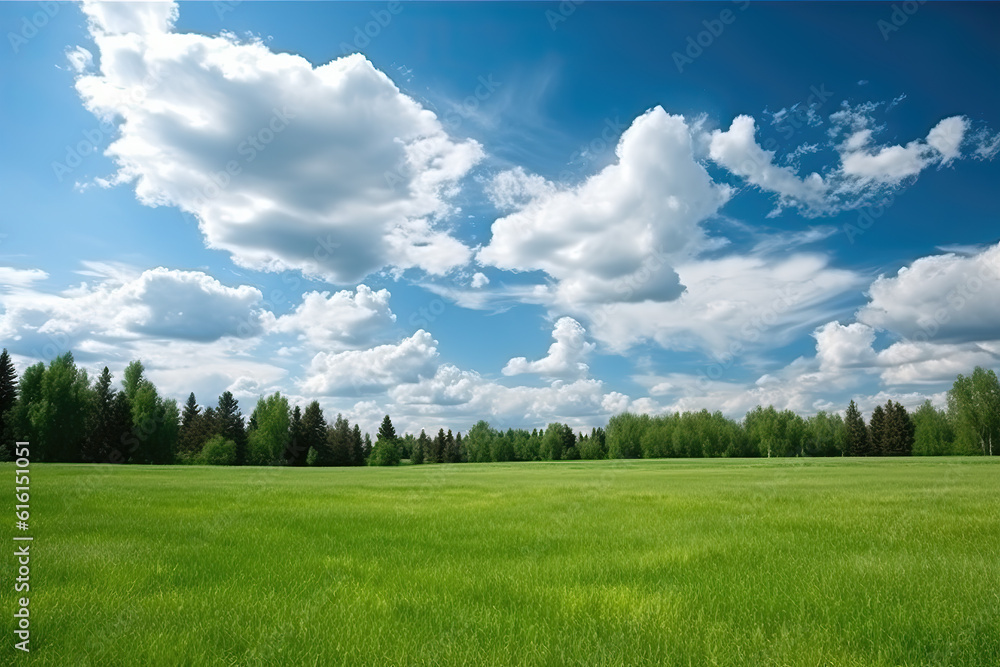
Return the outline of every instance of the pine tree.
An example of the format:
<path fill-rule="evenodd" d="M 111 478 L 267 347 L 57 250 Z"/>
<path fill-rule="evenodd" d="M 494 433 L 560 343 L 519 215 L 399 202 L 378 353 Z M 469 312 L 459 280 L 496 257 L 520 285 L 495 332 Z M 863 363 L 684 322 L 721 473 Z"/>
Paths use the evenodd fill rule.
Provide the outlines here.
<path fill-rule="evenodd" d="M 351 465 L 358 466 L 365 465 L 366 461 L 363 438 L 358 424 L 355 424 L 351 433 Z"/>
<path fill-rule="evenodd" d="M 886 427 L 883 442 L 885 456 L 907 456 L 912 454 L 915 435 L 915 428 L 914 423 L 903 405 L 890 400 L 886 406 Z"/>
<path fill-rule="evenodd" d="M 125 391 L 117 391 L 114 396 L 111 435 L 107 457 L 108 462 L 119 464 L 128 462 L 129 454 L 127 443 L 133 430 L 132 411 L 131 404 Z"/>
<path fill-rule="evenodd" d="M 878 405 L 873 410 L 869 424 L 868 431 L 868 446 L 866 451 L 866 455 L 873 456 L 883 456 L 887 455 L 885 442 L 887 433 L 887 418 L 886 411 L 882 406 Z"/>
<path fill-rule="evenodd" d="M 467 460 L 465 445 L 463 441 L 462 435 L 460 432 L 455 435 L 455 455 L 454 453 L 455 462 L 463 462 Z"/>
<path fill-rule="evenodd" d="M 286 465 L 297 466 L 305 466 L 308 452 L 308 447 L 304 444 L 302 420 L 302 412 L 299 406 L 295 406 L 292 412 L 289 433 L 290 431 L 289 441 L 285 451 L 285 457 Z"/>
<path fill-rule="evenodd" d="M 112 376 L 109 369 L 105 366 L 95 385 L 92 398 L 92 404 L 89 416 L 88 435 L 81 447 L 81 459 L 85 462 L 103 462 L 107 460 L 109 455 L 121 434 L 116 432 L 115 397 L 116 393 L 112 386 Z"/>
<path fill-rule="evenodd" d="M 397 437 L 389 415 L 385 415 L 378 432 L 375 444 L 373 448 L 369 462 L 369 465 L 398 465 L 401 459 L 401 455 Z"/>
<path fill-rule="evenodd" d="M 867 450 L 867 431 L 864 420 L 854 401 L 851 400 L 845 414 L 846 439 L 845 446 L 845 455 L 850 456 L 863 456 Z"/>
<path fill-rule="evenodd" d="M 450 463 L 454 463 L 458 462 L 456 447 L 456 442 L 451 430 L 449 428 L 444 439 L 443 456 L 443 462 Z"/>
<path fill-rule="evenodd" d="M 225 439 L 233 441 L 236 445 L 235 465 L 244 465 L 247 460 L 247 437 L 243 417 L 236 398 L 227 390 L 220 396 L 216 416 L 219 432 Z"/>
<path fill-rule="evenodd" d="M 303 456 L 307 457 L 310 450 L 315 451 L 316 465 L 330 465 L 327 461 L 326 434 L 326 422 L 321 407 L 317 401 L 313 401 L 307 407 L 302 416 L 302 445 L 304 452 Z"/>
<path fill-rule="evenodd" d="M 397 441 L 397 437 L 396 432 L 389 416 L 390 415 L 385 415 L 382 421 L 377 435 L 376 442 L 383 440 L 390 441 L 394 443 Z"/>
<path fill-rule="evenodd" d="M 194 392 L 189 395 L 182 413 L 180 430 L 178 440 L 178 450 L 183 453 L 190 455 L 198 452 L 203 441 L 199 439 L 199 422 L 201 414 L 200 406 L 197 403 Z"/>
<path fill-rule="evenodd" d="M 5 347 L 0 355 L 0 438 L 8 444 L 15 440 L 8 432 L 8 414 L 15 404 L 17 397 L 17 378 L 16 371 Z"/>
<path fill-rule="evenodd" d="M 371 455 L 373 447 L 370 435 L 366 432 L 364 436 L 363 452 L 365 461 L 367 462 Z"/>
<path fill-rule="evenodd" d="M 423 464 L 426 453 L 430 446 L 430 441 L 423 429 L 422 428 L 420 434 L 417 440 L 411 455 L 411 459 L 412 463 L 418 465 Z"/>
<path fill-rule="evenodd" d="M 442 427 L 431 443 L 429 457 L 425 457 L 429 463 L 440 463 L 444 461 L 445 453 L 445 433 Z"/>
<path fill-rule="evenodd" d="M 327 440 L 326 445 L 328 452 L 326 459 L 328 459 L 328 465 L 337 466 L 347 466 L 351 464 L 352 433 L 349 422 L 339 413 L 334 424 L 327 431 Z"/>

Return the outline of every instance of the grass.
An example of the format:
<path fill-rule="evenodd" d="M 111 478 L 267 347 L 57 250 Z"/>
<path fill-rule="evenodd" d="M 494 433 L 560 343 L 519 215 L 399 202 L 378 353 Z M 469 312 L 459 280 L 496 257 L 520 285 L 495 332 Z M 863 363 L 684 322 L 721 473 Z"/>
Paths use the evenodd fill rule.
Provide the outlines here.
<path fill-rule="evenodd" d="M 698 460 L 415 466 L 386 469 L 250 469 L 41 465 L 32 467 L 32 664 L 44 665 L 612 664 L 729 665 L 1000 665 L 1000 464 L 981 458 L 913 460 Z M 13 611 L 12 556 L 4 562 L 3 609 Z M 8 644 L 13 644 L 11 614 L 5 611 Z M 12 464 L 1 467 L 13 487 Z"/>

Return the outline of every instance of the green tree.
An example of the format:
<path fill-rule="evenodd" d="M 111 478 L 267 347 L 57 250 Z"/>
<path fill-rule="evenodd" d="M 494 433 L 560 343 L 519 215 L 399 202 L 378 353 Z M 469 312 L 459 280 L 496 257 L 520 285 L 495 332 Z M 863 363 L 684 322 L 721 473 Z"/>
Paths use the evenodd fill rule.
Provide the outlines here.
<path fill-rule="evenodd" d="M 651 418 L 647 414 L 640 415 L 626 412 L 610 418 L 607 428 L 606 437 L 609 458 L 618 459 L 639 458 L 642 452 L 641 441 L 646 430 L 651 424 Z"/>
<path fill-rule="evenodd" d="M 337 466 L 348 466 L 352 464 L 352 446 L 353 436 L 349 422 L 342 415 L 338 414 L 333 425 L 327 429 L 327 436 L 326 445 L 328 452 L 328 465 Z"/>
<path fill-rule="evenodd" d="M 584 441 L 579 444 L 580 458 L 594 460 L 607 458 L 607 452 L 605 442 L 604 430 L 601 428 L 593 428 L 590 435 Z"/>
<path fill-rule="evenodd" d="M 845 414 L 845 443 L 844 454 L 847 456 L 865 456 L 868 450 L 868 432 L 863 418 L 854 401 L 851 400 Z"/>
<path fill-rule="evenodd" d="M 302 446 L 307 460 L 311 451 L 314 458 L 315 465 L 331 465 L 330 460 L 326 437 L 327 428 L 322 409 L 317 401 L 312 401 L 306 408 L 302 416 Z"/>
<path fill-rule="evenodd" d="M 34 452 L 42 461 L 75 462 L 80 460 L 83 443 L 88 434 L 87 427 L 90 422 L 91 392 L 86 371 L 77 368 L 72 353 L 68 352 L 52 360 L 42 375 L 39 398 L 29 406 L 29 416 L 36 438 Z"/>
<path fill-rule="evenodd" d="M 122 436 L 115 409 L 115 391 L 112 385 L 112 376 L 109 369 L 105 366 L 94 387 L 92 395 L 92 404 L 89 413 L 88 435 L 83 442 L 81 453 L 81 460 L 88 462 L 102 462 L 107 461 L 110 454 Z"/>
<path fill-rule="evenodd" d="M 935 408 L 928 399 L 913 413 L 912 418 L 914 425 L 914 437 L 913 454 L 920 455 L 945 455 L 953 453 L 954 432 L 946 412 Z"/>
<path fill-rule="evenodd" d="M 883 432 L 882 447 L 883 455 L 890 456 L 908 456 L 912 454 L 915 437 L 915 426 L 903 404 L 889 400 L 886 405 L 885 427 Z"/>
<path fill-rule="evenodd" d="M 6 348 L 0 354 L 0 436 L 6 444 L 12 443 L 15 439 L 10 437 L 8 425 L 9 414 L 16 403 L 17 395 L 17 378 L 16 371 Z"/>
<path fill-rule="evenodd" d="M 351 437 L 351 465 L 358 466 L 366 465 L 366 457 L 363 440 L 359 425 L 355 424 L 352 430 Z"/>
<path fill-rule="evenodd" d="M 567 427 L 563 424 L 554 422 L 549 424 L 542 439 L 542 446 L 540 452 L 542 458 L 548 460 L 561 460 L 566 444 L 565 430 Z"/>
<path fill-rule="evenodd" d="M 424 457 L 430 446 L 430 441 L 423 429 L 422 428 L 420 434 L 418 437 L 411 456 L 411 463 L 418 465 L 424 463 Z"/>
<path fill-rule="evenodd" d="M 992 455 L 993 443 L 1000 443 L 1000 384 L 994 371 L 977 366 L 970 376 L 959 375 L 948 394 L 948 411 L 955 429 L 956 443 L 968 450 L 976 450 L 985 455 Z"/>
<path fill-rule="evenodd" d="M 291 416 L 287 399 L 277 392 L 265 398 L 260 398 L 254 411 L 256 427 L 248 436 L 248 463 L 252 465 L 279 465 L 285 462 L 285 454 L 290 440 Z"/>
<path fill-rule="evenodd" d="M 199 462 L 206 465 L 235 465 L 236 461 L 236 443 L 226 438 L 220 434 L 216 434 L 206 441 L 198 457 Z"/>
<path fill-rule="evenodd" d="M 378 432 L 376 441 L 369 460 L 369 465 L 385 466 L 390 465 L 398 465 L 400 462 L 400 453 L 395 430 L 390 419 L 389 415 L 385 415 Z"/>
<path fill-rule="evenodd" d="M 182 413 L 178 440 L 178 452 L 187 456 L 194 456 L 200 449 L 204 439 L 198 431 L 200 423 L 201 409 L 196 400 L 194 392 L 189 394 Z"/>
<path fill-rule="evenodd" d="M 227 390 L 219 398 L 216 416 L 219 434 L 223 435 L 225 439 L 232 440 L 236 446 L 235 465 L 245 465 L 247 458 L 247 437 L 243 417 L 237 401 L 233 396 L 231 392 Z"/>
<path fill-rule="evenodd" d="M 494 440 L 497 436 L 496 431 L 484 420 L 480 420 L 468 430 L 464 441 L 469 462 L 487 462 L 493 460 L 491 449 Z"/>
<path fill-rule="evenodd" d="M 285 451 L 285 460 L 287 465 L 294 466 L 305 466 L 308 453 L 308 446 L 304 445 L 302 419 L 302 412 L 300 407 L 296 405 L 293 410 L 290 420 L 289 433 L 289 441 Z"/>
<path fill-rule="evenodd" d="M 887 454 L 885 441 L 888 434 L 886 412 L 881 405 L 877 405 L 873 410 L 868 427 L 868 438 L 867 455 L 874 456 L 886 456 Z"/>

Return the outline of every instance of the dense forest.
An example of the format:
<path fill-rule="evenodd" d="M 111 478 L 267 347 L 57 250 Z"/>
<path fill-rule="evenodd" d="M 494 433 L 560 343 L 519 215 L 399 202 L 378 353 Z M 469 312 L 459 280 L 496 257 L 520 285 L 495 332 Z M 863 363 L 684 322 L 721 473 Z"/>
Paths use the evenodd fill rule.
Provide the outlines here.
<path fill-rule="evenodd" d="M 959 375 L 948 394 L 946 411 L 926 402 L 912 413 L 893 400 L 874 408 L 867 422 L 852 399 L 844 414 L 821 412 L 806 419 L 791 411 L 757 406 L 738 421 L 707 411 L 657 415 L 625 413 L 611 417 L 606 427 L 579 434 L 566 424 L 552 423 L 543 429 L 497 429 L 480 420 L 464 435 L 440 428 L 435 435 L 397 434 L 387 414 L 374 440 L 339 414 L 330 424 L 317 400 L 302 408 L 278 393 L 260 398 L 246 420 L 234 395 L 226 390 L 213 406 L 200 407 L 193 392 L 181 408 L 174 400 L 161 397 L 139 360 L 129 363 L 117 388 L 107 366 L 93 383 L 69 352 L 49 362 L 32 365 L 18 378 L 6 348 L 0 355 L 0 431 L 4 436 L 0 459 L 11 460 L 13 441 L 29 440 L 36 461 L 171 464 L 333 466 L 443 463 L 622 458 L 958 455 L 992 455 L 994 442 L 1000 444 L 1000 385 L 994 372 L 977 366 L 969 376 Z"/>

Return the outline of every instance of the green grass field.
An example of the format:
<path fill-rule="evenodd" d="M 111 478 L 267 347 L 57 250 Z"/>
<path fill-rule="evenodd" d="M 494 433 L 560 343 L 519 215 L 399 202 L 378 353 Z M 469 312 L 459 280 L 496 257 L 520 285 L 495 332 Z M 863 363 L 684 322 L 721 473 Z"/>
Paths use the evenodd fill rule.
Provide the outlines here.
<path fill-rule="evenodd" d="M 686 460 L 295 469 L 40 465 L 32 467 L 31 665 L 611 664 L 733 665 L 1000 665 L 1000 463 L 981 458 L 889 460 Z M 14 558 L 4 559 L 5 655 L 13 660 Z M 13 488 L 13 464 L 3 464 L 4 477 Z"/>

